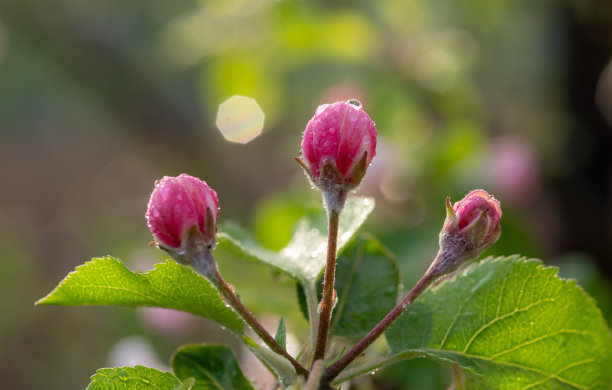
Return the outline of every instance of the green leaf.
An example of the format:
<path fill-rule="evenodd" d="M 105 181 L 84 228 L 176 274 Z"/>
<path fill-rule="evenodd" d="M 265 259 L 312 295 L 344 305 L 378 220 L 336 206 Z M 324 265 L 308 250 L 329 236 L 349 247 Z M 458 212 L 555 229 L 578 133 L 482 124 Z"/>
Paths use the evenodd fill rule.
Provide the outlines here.
<path fill-rule="evenodd" d="M 466 387 L 472 389 L 609 389 L 612 378 L 612 337 L 596 303 L 575 282 L 561 279 L 556 275 L 558 269 L 543 266 L 539 260 L 514 257 L 489 259 L 468 268 L 460 274 L 425 292 L 386 333 L 388 344 L 395 357 L 422 356 L 445 362 L 457 362 L 466 373 Z"/>
<path fill-rule="evenodd" d="M 349 243 L 342 251 L 338 257 L 337 262 L 335 288 L 338 295 L 338 301 L 333 311 L 331 325 L 332 333 L 341 336 L 351 338 L 361 338 L 375 326 L 396 304 L 400 280 L 398 265 L 388 250 L 376 239 L 368 235 L 362 235 Z M 322 282 L 319 286 L 321 295 L 322 289 Z"/>
<path fill-rule="evenodd" d="M 177 377 L 185 381 L 189 378 L 195 378 L 195 383 L 192 388 L 194 390 L 253 390 L 252 386 L 241 370 L 232 351 L 228 347 L 213 345 L 188 345 L 180 348 L 172 358 L 172 368 Z"/>
<path fill-rule="evenodd" d="M 275 341 L 284 348 L 286 348 L 286 329 L 284 317 L 281 317 L 279 323 L 275 336 Z"/>
<path fill-rule="evenodd" d="M 314 285 L 325 267 L 327 240 L 327 216 L 323 211 L 303 218 L 297 223 L 294 234 L 286 247 L 279 252 L 268 250 L 260 246 L 246 234 L 235 227 L 226 228 L 217 235 L 218 246 L 238 256 L 251 260 L 259 261 L 272 266 L 290 275 L 306 285 Z M 346 244 L 364 222 L 375 206 L 372 198 L 350 197 L 347 202 L 341 215 L 338 239 L 338 246 L 339 250 Z"/>
<path fill-rule="evenodd" d="M 238 334 L 243 332 L 243 323 L 236 313 L 225 305 L 216 289 L 204 278 L 187 267 L 182 266 L 171 260 L 155 265 L 155 269 L 144 273 L 136 273 L 130 270 L 119 260 L 111 257 L 97 258 L 78 267 L 72 272 L 48 295 L 35 304 L 40 305 L 106 305 L 129 306 L 151 306 L 167 308 L 188 312 L 214 320 Z"/>
<path fill-rule="evenodd" d="M 91 377 L 91 381 L 86 390 L 145 390 L 149 389 L 154 390 L 172 390 L 181 385 L 179 379 L 172 374 L 167 372 L 163 372 L 155 369 L 141 366 L 127 367 L 105 368 L 100 369 Z"/>
<path fill-rule="evenodd" d="M 400 281 L 400 274 L 399 267 L 393 256 L 380 242 L 370 235 L 361 233 L 358 238 L 353 238 L 338 255 L 335 282 L 335 286 L 338 296 L 338 301 L 333 311 L 330 330 L 333 334 L 349 338 L 361 338 L 379 322 L 396 304 Z M 308 310 L 304 288 L 298 282 L 296 291 L 300 308 L 303 315 L 308 319 Z M 322 295 L 323 277 L 317 284 L 317 299 L 320 300 Z"/>
<path fill-rule="evenodd" d="M 247 348 L 269 369 L 272 371 L 279 381 L 283 388 L 296 381 L 297 375 L 294 367 L 287 359 L 266 347 L 260 345 L 247 336 L 242 336 L 242 340 Z"/>

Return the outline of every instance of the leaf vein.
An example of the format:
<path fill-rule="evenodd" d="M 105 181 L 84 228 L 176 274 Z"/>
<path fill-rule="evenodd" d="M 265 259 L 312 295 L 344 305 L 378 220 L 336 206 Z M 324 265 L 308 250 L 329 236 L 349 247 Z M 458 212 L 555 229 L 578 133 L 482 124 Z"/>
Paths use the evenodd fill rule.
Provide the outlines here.
<path fill-rule="evenodd" d="M 506 361 L 492 360 L 489 358 L 484 356 L 465 353 L 451 350 L 447 350 L 428 348 L 424 348 L 420 349 L 414 349 L 413 352 L 421 352 L 425 354 L 432 354 L 443 353 L 451 355 L 457 355 L 473 359 L 477 359 L 487 361 L 497 365 L 506 366 L 538 374 L 546 377 L 542 382 L 548 379 L 552 378 L 558 381 L 581 390 L 587 390 L 586 386 L 578 384 L 555 374 L 550 374 L 536 368 L 523 365 L 519 363 L 515 363 Z"/>
<path fill-rule="evenodd" d="M 187 360 L 191 363 L 192 363 L 195 368 L 202 374 L 207 378 L 209 379 L 211 383 L 217 387 L 218 389 L 223 390 L 224 388 L 213 375 L 196 360 L 184 354 L 183 358 Z"/>
<path fill-rule="evenodd" d="M 592 358 L 585 359 L 581 361 L 571 363 L 558 370 L 557 372 L 551 374 L 547 377 L 543 379 L 521 388 L 521 390 L 526 390 L 533 387 L 545 382 L 550 379 L 559 379 L 558 375 L 562 372 L 570 368 L 576 367 L 582 365 L 596 362 L 597 361 L 594 357 Z M 585 389 L 587 387 L 582 387 Z"/>
<path fill-rule="evenodd" d="M 131 293 L 141 298 L 146 301 L 152 301 L 159 305 L 159 302 L 150 296 L 141 293 L 136 290 L 134 290 L 121 286 L 102 285 L 88 284 L 74 284 L 77 286 L 87 289 L 93 288 L 100 289 L 117 290 Z"/>
<path fill-rule="evenodd" d="M 501 306 L 502 300 L 504 293 L 506 279 L 505 277 L 502 281 L 502 285 L 499 297 L 498 304 L 495 317 L 499 317 L 499 314 Z"/>
<path fill-rule="evenodd" d="M 527 283 L 531 278 L 533 274 L 533 269 L 531 269 L 530 268 L 529 273 L 524 279 L 520 290 L 519 295 L 516 306 L 514 307 L 516 308 L 520 307 L 521 302 L 525 287 Z"/>
<path fill-rule="evenodd" d="M 526 311 L 542 303 L 550 302 L 554 302 L 554 299 L 545 299 L 531 304 L 525 307 L 518 309 L 513 310 L 513 311 L 497 317 L 487 323 L 477 330 L 468 342 L 464 348 L 462 352 L 467 352 L 472 343 L 483 331 L 497 322 L 512 316 L 518 313 Z"/>
<path fill-rule="evenodd" d="M 573 368 L 579 366 L 597 362 L 597 359 L 594 357 L 590 357 L 592 358 L 588 358 L 581 361 L 570 363 L 560 369 L 556 372 L 555 371 L 555 375 L 557 375 L 571 368 Z"/>
<path fill-rule="evenodd" d="M 454 325 L 461 312 L 463 306 L 463 302 L 462 304 L 460 304 L 456 313 L 453 319 L 450 323 L 445 333 L 445 335 L 440 344 L 439 348 L 442 348 L 446 341 L 450 333 L 450 332 Z"/>
<path fill-rule="evenodd" d="M 571 329 L 564 329 L 555 332 L 532 339 L 517 345 L 511 348 L 491 356 L 489 360 L 494 360 L 498 357 L 503 355 L 514 351 L 521 348 L 557 335 L 562 334 L 574 334 L 586 336 L 590 336 L 594 337 L 594 335 L 588 332 Z"/>

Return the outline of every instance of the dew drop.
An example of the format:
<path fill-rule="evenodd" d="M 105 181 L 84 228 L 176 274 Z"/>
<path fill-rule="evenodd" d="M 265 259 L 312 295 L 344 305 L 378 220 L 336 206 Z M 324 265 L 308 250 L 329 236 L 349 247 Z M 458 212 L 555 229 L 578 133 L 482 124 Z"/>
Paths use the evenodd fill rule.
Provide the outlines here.
<path fill-rule="evenodd" d="M 351 100 L 347 100 L 347 104 L 348 103 L 356 107 L 361 108 L 361 104 L 359 100 L 355 99 L 349 99 Z"/>

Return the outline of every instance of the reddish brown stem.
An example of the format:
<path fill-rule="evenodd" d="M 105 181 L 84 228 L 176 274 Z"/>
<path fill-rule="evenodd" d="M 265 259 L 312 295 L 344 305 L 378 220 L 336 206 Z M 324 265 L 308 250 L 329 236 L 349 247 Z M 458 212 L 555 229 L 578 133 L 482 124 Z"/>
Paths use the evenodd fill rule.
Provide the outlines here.
<path fill-rule="evenodd" d="M 384 332 L 405 310 L 439 275 L 431 267 L 420 280 L 394 308 L 365 336 L 350 350 L 335 363 L 327 368 L 325 377 L 330 383 L 337 376 L 356 358 Z"/>
<path fill-rule="evenodd" d="M 327 259 L 324 277 L 323 295 L 319 307 L 319 320 L 316 343 L 313 355 L 313 362 L 320 360 L 324 360 L 331 314 L 333 308 L 334 288 L 337 243 L 339 219 L 339 212 L 331 209 L 329 212 L 328 236 L 327 253 Z"/>
<path fill-rule="evenodd" d="M 299 375 L 308 376 L 309 371 L 295 360 L 263 327 L 254 316 L 242 303 L 236 295 L 230 285 L 224 280 L 219 272 L 211 252 L 209 252 L 204 261 L 192 264 L 197 271 L 201 273 L 210 280 L 218 289 L 227 302 L 244 320 L 264 342 L 270 349 L 286 358 L 294 367 Z"/>

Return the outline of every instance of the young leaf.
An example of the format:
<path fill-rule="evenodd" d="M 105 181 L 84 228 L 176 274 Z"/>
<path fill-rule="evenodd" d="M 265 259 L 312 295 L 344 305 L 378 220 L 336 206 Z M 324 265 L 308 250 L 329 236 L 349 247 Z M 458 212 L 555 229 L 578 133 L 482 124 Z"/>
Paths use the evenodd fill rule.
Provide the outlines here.
<path fill-rule="evenodd" d="M 190 377 L 185 380 L 180 385 L 173 389 L 176 390 L 191 390 L 195 384 L 196 382 L 195 378 L 191 377 Z"/>
<path fill-rule="evenodd" d="M 260 345 L 247 336 L 242 336 L 242 340 L 247 348 L 269 369 L 272 371 L 279 381 L 283 388 L 284 388 L 295 382 L 297 375 L 294 367 L 287 359 L 266 347 Z"/>
<path fill-rule="evenodd" d="M 612 336 L 596 304 L 574 281 L 566 281 L 556 276 L 557 269 L 543 266 L 539 260 L 514 257 L 489 259 L 468 268 L 460 274 L 425 292 L 387 332 L 386 336 L 391 352 L 397 357 L 422 356 L 445 362 L 457 362 L 466 373 L 466 389 L 494 388 L 518 389 L 609 389 L 612 378 Z"/>
<path fill-rule="evenodd" d="M 180 380 L 171 373 L 159 371 L 155 369 L 141 366 L 127 367 L 105 368 L 100 369 L 91 377 L 91 381 L 86 390 L 107 390 L 111 389 L 132 390 L 172 390 L 181 385 Z"/>
<path fill-rule="evenodd" d="M 304 218 L 297 223 L 295 231 L 290 241 L 285 248 L 278 252 L 267 250 L 258 245 L 244 233 L 235 228 L 222 232 L 217 235 L 219 247 L 245 259 L 263 262 L 289 274 L 305 284 L 310 285 L 314 284 L 325 267 L 327 238 L 327 220 L 324 212 Z M 347 202 L 341 215 L 338 239 L 338 246 L 339 250 L 346 244 L 364 222 L 374 207 L 374 200 L 370 198 L 350 197 Z"/>
<path fill-rule="evenodd" d="M 275 335 L 275 340 L 284 348 L 286 348 L 286 330 L 284 317 L 281 317 L 279 323 L 278 328 Z"/>
<path fill-rule="evenodd" d="M 111 257 L 97 258 L 78 267 L 65 278 L 50 294 L 38 301 L 36 305 L 106 305 L 129 306 L 151 306 L 168 308 L 192 313 L 215 321 L 235 332 L 242 333 L 243 323 L 236 313 L 225 305 L 216 289 L 204 278 L 187 267 L 182 266 L 171 260 L 155 265 L 155 269 L 144 273 L 136 273 L 130 270 L 119 260 Z"/>
<path fill-rule="evenodd" d="M 175 354 L 172 359 L 172 367 L 174 372 L 177 377 L 185 381 L 189 378 L 195 378 L 195 383 L 192 389 L 229 390 L 253 390 L 252 386 L 241 370 L 232 351 L 228 347 L 212 345 L 188 345 L 180 348 Z"/>

